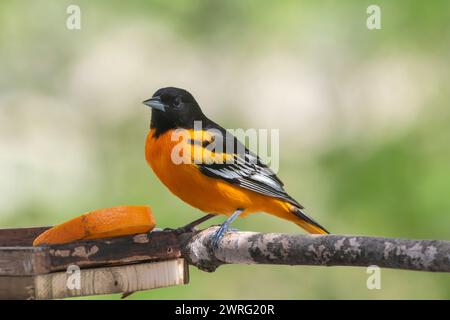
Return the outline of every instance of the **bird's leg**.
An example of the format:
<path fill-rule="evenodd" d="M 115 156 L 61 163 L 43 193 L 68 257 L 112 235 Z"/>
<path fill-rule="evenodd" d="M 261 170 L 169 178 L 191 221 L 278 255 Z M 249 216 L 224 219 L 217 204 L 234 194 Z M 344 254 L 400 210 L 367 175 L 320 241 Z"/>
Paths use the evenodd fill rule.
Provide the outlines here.
<path fill-rule="evenodd" d="M 191 230 L 198 225 L 216 216 L 215 214 L 208 214 L 198 219 L 191 222 L 183 227 L 182 228 L 186 230 Z"/>
<path fill-rule="evenodd" d="M 216 216 L 215 214 L 208 214 L 198 219 L 193 221 L 182 227 L 175 229 L 177 232 L 182 233 L 189 232 L 193 230 L 196 226 Z M 165 230 L 172 230 L 174 229 L 168 228 L 164 229 Z"/>
<path fill-rule="evenodd" d="M 243 209 L 237 209 L 231 216 L 227 218 L 227 219 L 220 227 L 216 232 L 213 237 L 213 246 L 217 248 L 218 244 L 223 236 L 225 232 L 229 230 L 229 225 L 245 210 Z"/>

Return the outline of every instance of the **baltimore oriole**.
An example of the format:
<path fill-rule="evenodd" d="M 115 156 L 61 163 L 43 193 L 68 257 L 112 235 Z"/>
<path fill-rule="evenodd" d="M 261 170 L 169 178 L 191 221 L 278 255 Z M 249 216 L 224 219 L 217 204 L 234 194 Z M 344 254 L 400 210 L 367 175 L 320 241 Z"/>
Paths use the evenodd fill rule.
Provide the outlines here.
<path fill-rule="evenodd" d="M 191 227 L 218 214 L 229 216 L 214 236 L 216 245 L 231 222 L 239 216 L 243 217 L 251 213 L 265 212 L 295 223 L 312 234 L 327 234 L 328 231 L 303 212 L 304 207 L 286 193 L 280 180 L 270 168 L 226 130 L 205 116 L 194 98 L 187 90 L 171 87 L 158 89 L 152 97 L 142 103 L 152 108 L 150 129 L 146 141 L 145 153 L 147 161 L 157 176 L 170 191 L 188 204 L 210 214 L 191 223 Z M 208 146 L 217 141 L 222 144 L 222 151 L 212 150 Z M 177 133 L 184 129 L 186 138 L 180 140 Z M 180 154 L 183 158 L 183 162 L 173 160 Z M 201 123 L 201 129 L 196 128 L 195 123 Z M 228 150 L 227 145 L 233 146 L 232 151 Z"/>

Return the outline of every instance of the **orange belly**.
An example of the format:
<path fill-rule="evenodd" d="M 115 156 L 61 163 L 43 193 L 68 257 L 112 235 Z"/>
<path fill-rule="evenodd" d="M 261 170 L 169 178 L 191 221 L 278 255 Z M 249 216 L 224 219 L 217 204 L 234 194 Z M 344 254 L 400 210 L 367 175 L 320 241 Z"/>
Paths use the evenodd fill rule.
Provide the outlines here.
<path fill-rule="evenodd" d="M 146 159 L 149 164 L 157 176 L 170 191 L 184 201 L 194 207 L 208 213 L 230 215 L 239 208 L 244 209 L 242 216 L 255 212 L 260 211 L 271 213 L 284 218 L 290 217 L 291 205 L 281 200 L 263 195 L 231 184 L 221 180 L 208 177 L 201 173 L 195 164 L 175 164 L 170 157 L 174 146 L 181 142 L 175 141 L 171 141 L 171 131 L 165 133 L 154 139 L 152 129 L 147 136 L 146 145 Z"/>

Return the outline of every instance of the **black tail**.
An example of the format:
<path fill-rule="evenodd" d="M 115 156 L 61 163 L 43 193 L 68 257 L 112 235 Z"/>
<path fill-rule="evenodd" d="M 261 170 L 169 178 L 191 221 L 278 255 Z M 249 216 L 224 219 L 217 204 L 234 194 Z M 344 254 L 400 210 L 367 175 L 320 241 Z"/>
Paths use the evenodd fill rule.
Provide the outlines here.
<path fill-rule="evenodd" d="M 328 234 L 331 233 L 307 215 L 301 209 L 297 207 L 293 207 L 293 212 L 298 219 L 292 221 L 304 229 L 308 232 L 312 234 Z"/>

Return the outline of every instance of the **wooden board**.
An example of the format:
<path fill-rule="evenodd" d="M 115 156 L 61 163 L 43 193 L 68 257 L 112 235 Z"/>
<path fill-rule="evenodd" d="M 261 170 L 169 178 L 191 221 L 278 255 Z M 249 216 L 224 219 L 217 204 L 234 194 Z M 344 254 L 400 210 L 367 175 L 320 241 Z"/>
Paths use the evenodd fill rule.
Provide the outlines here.
<path fill-rule="evenodd" d="M 64 270 L 70 265 L 75 264 L 83 268 L 103 266 L 120 265 L 141 262 L 167 260 L 181 257 L 181 252 L 177 237 L 173 231 L 154 231 L 149 233 L 122 237 L 81 241 L 60 245 L 56 245 L 48 246 L 48 252 L 50 263 L 50 272 Z"/>
<path fill-rule="evenodd" d="M 49 227 L 0 229 L 0 299 L 48 299 L 78 296 L 144 290 L 186 283 L 188 282 L 188 269 L 187 264 L 182 257 L 180 246 L 176 231 L 153 231 L 148 233 L 114 238 L 87 240 L 58 245 L 47 245 L 36 247 L 31 246 L 35 237 Z M 66 284 L 70 274 L 65 271 L 74 266 L 80 269 L 81 285 L 80 290 L 69 290 Z"/>
<path fill-rule="evenodd" d="M 79 289 L 69 289 L 68 284 L 69 277 L 72 277 L 71 285 L 77 284 L 73 278 L 76 274 L 75 273 L 69 274 L 65 272 L 58 272 L 45 275 L 39 275 L 35 277 L 34 286 L 35 299 L 56 299 L 68 297 L 96 295 L 104 294 L 128 292 L 139 291 L 184 284 L 188 283 L 188 278 L 187 265 L 184 259 L 167 260 L 158 262 L 112 267 L 88 269 L 81 269 L 79 273 L 80 278 Z"/>
<path fill-rule="evenodd" d="M 0 247 L 0 276 L 22 276 L 48 273 L 50 269 L 50 262 L 47 248 L 19 247 Z"/>
<path fill-rule="evenodd" d="M 0 229 L 0 247 L 18 247 L 16 246 L 25 247 L 31 247 L 34 239 L 40 234 L 51 227 L 47 226 L 45 227 L 36 227 L 8 228 Z"/>
<path fill-rule="evenodd" d="M 58 299 L 70 297 L 96 295 L 137 291 L 146 290 L 189 283 L 188 266 L 183 258 L 157 262 L 136 264 L 123 266 L 87 269 L 81 269 L 72 273 L 64 272 L 58 272 L 42 275 L 14 277 L 0 277 L 0 299 Z"/>
<path fill-rule="evenodd" d="M 70 265 L 77 265 L 81 268 L 88 268 L 106 266 L 113 266 L 173 259 L 182 257 L 176 233 L 172 231 L 155 231 L 143 234 L 112 238 L 77 241 L 72 243 L 57 245 L 47 245 L 36 247 L 28 246 L 38 233 L 23 229 L 25 246 L 14 246 L 0 247 L 0 276 L 22 276 L 42 274 L 64 270 Z M 18 229 L 2 229 L 0 233 L 0 242 L 6 244 L 18 243 L 19 236 Z M 13 235 L 9 242 L 6 236 Z"/>
<path fill-rule="evenodd" d="M 0 299 L 3 300 L 22 299 L 20 300 L 27 299 L 32 299 L 34 296 L 34 276 L 13 276 L 15 277 L 7 276 L 0 276 Z"/>

